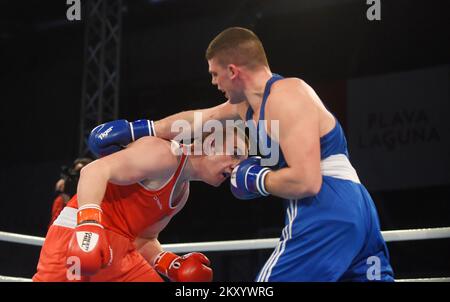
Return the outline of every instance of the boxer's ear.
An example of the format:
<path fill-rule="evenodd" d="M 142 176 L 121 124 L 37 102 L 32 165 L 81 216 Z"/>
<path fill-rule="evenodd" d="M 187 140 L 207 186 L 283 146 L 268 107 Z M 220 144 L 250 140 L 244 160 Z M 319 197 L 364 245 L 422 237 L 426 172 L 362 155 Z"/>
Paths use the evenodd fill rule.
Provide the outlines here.
<path fill-rule="evenodd" d="M 232 80 L 236 79 L 238 76 L 240 72 L 239 68 L 234 64 L 229 64 L 227 67 L 227 71 L 228 77 Z"/>

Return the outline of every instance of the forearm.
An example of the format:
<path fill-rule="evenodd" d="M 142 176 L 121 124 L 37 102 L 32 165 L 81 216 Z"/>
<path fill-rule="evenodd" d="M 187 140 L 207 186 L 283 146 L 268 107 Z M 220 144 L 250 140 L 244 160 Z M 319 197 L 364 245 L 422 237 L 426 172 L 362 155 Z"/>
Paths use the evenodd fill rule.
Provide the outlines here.
<path fill-rule="evenodd" d="M 176 121 L 182 120 L 187 121 L 190 125 L 194 125 L 194 112 L 197 110 L 192 110 L 188 111 L 184 111 L 154 122 L 155 132 L 158 137 L 166 139 L 172 139 L 179 134 L 181 129 L 173 129 L 178 131 L 172 131 L 172 124 Z"/>
<path fill-rule="evenodd" d="M 319 192 L 322 182 L 321 174 L 315 177 L 307 173 L 299 173 L 291 168 L 287 167 L 279 170 L 269 172 L 266 176 L 264 182 L 265 188 L 270 194 L 287 199 L 299 199 L 316 195 Z"/>
<path fill-rule="evenodd" d="M 106 189 L 109 177 L 108 172 L 106 168 L 100 161 L 96 161 L 85 167 L 80 171 L 80 178 L 78 183 L 77 192 L 78 208 L 86 204 L 95 204 L 100 205 L 103 199 Z"/>
<path fill-rule="evenodd" d="M 226 102 L 217 106 L 209 108 L 192 110 L 180 112 L 155 122 L 154 124 L 155 128 L 156 136 L 166 139 L 173 139 L 187 129 L 183 129 L 186 124 L 189 125 L 191 133 L 201 136 L 202 134 L 203 125 L 207 122 L 212 120 L 216 120 L 224 124 L 226 120 L 236 120 L 240 119 L 239 110 L 236 105 L 232 105 L 228 102 Z M 179 128 L 181 125 L 185 125 Z"/>
<path fill-rule="evenodd" d="M 154 261 L 154 260 L 159 253 L 163 251 L 162 247 L 157 238 L 148 239 L 146 238 L 136 238 L 135 243 L 136 247 L 139 252 L 149 264 L 153 265 Z"/>

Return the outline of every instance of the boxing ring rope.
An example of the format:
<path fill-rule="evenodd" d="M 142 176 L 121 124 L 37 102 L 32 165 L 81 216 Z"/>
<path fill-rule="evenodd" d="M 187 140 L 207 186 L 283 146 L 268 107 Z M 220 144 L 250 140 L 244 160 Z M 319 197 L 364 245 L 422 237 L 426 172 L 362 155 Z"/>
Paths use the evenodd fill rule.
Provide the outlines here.
<path fill-rule="evenodd" d="M 227 241 L 218 241 L 190 243 L 166 244 L 162 245 L 163 249 L 177 253 L 189 252 L 194 250 L 204 252 L 211 251 L 229 251 L 246 250 L 269 249 L 275 248 L 280 238 L 269 238 L 267 239 L 233 240 Z M 415 240 L 424 240 L 450 238 L 450 227 L 442 227 L 438 228 L 433 228 L 413 229 L 386 231 L 381 231 L 386 242 L 410 241 Z M 44 238 L 40 237 L 0 231 L 0 241 L 10 242 L 38 246 L 43 246 Z M 409 279 L 395 280 L 402 282 L 450 282 L 450 277 L 444 277 L 442 278 L 429 278 Z M 10 282 L 30 281 L 30 279 L 4 276 L 0 276 L 0 281 L 12 281 Z"/>

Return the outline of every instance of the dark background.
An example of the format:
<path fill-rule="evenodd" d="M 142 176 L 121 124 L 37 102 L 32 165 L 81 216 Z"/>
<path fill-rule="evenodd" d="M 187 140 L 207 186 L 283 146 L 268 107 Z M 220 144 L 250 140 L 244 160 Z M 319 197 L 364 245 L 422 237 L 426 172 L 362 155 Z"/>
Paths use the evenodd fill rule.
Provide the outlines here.
<path fill-rule="evenodd" d="M 444 1 L 382 1 L 382 20 L 370 22 L 366 18 L 366 0 L 330 1 L 263 1 L 216 1 L 176 0 L 156 1 L 132 0 L 124 2 L 121 54 L 120 117 L 130 120 L 141 118 L 157 119 L 182 110 L 207 107 L 223 102 L 223 98 L 210 83 L 204 52 L 210 40 L 223 29 L 230 26 L 244 26 L 253 29 L 264 43 L 272 70 L 283 75 L 301 77 L 315 88 L 325 103 L 346 127 L 345 109 L 335 89 L 339 82 L 358 77 L 417 69 L 450 63 L 448 4 Z M 54 195 L 53 190 L 62 164 L 67 164 L 77 157 L 79 129 L 83 59 L 84 21 L 66 21 L 66 1 L 29 1 L 1 0 L 0 5 L 0 125 L 2 151 L 0 181 L 0 230 L 45 237 Z M 193 183 L 189 203 L 161 234 L 160 242 L 169 243 L 279 237 L 284 216 L 280 200 L 271 198 L 243 202 L 233 198 L 226 184 L 216 190 L 201 183 Z M 450 226 L 450 185 L 386 191 L 371 191 L 379 212 L 383 230 L 428 227 Z M 397 278 L 445 276 L 450 274 L 450 239 L 442 240 L 412 241 L 388 244 Z M 214 263 L 216 280 L 252 280 L 271 251 L 256 251 L 206 253 Z M 0 275 L 32 277 L 39 255 L 39 247 L 0 242 Z"/>

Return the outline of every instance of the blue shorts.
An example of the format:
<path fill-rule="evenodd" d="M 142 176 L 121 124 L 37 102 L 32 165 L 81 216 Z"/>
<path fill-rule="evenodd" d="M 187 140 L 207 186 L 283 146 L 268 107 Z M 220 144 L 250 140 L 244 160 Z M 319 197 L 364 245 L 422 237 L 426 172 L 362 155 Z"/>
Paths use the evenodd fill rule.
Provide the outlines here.
<path fill-rule="evenodd" d="M 321 190 L 316 196 L 299 200 L 287 201 L 286 224 L 283 230 L 279 243 L 257 277 L 257 281 L 394 281 L 393 272 L 389 262 L 389 254 L 384 240 L 381 234 L 378 216 L 372 199 L 363 185 L 347 180 L 324 176 Z"/>

